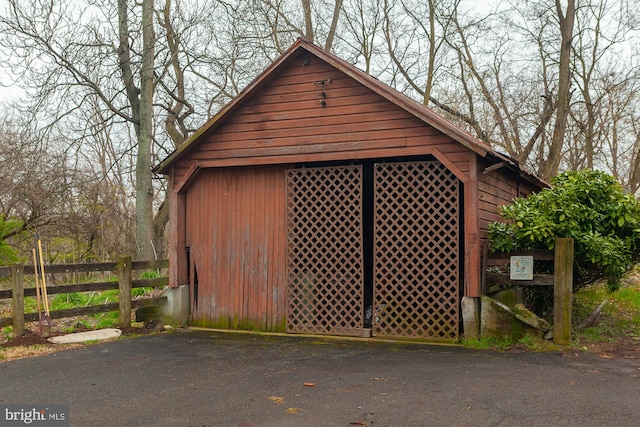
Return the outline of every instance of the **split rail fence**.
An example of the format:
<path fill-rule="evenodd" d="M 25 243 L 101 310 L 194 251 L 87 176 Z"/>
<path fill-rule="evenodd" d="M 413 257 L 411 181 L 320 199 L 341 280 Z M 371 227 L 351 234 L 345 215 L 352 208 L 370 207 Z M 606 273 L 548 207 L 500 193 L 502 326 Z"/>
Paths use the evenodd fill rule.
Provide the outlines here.
<path fill-rule="evenodd" d="M 142 279 L 133 279 L 133 271 L 164 269 L 168 268 L 168 260 L 146 261 L 132 261 L 131 257 L 123 256 L 116 262 L 77 264 L 56 264 L 46 265 L 45 271 L 48 276 L 75 273 L 114 272 L 117 276 L 117 281 L 109 281 L 47 286 L 47 294 L 50 295 L 111 290 L 118 289 L 118 302 L 86 306 L 53 311 L 49 313 L 51 319 L 56 319 L 116 311 L 119 312 L 119 327 L 131 327 L 131 310 L 140 308 L 161 306 L 167 302 L 165 296 L 132 300 L 132 289 L 148 287 L 164 287 L 168 285 L 168 277 L 162 277 Z M 22 334 L 25 329 L 25 323 L 39 320 L 39 313 L 25 313 L 24 297 L 36 297 L 36 287 L 25 287 L 25 275 L 34 275 L 34 269 L 32 265 L 15 264 L 7 267 L 0 267 L 0 277 L 11 277 L 12 288 L 8 290 L 0 290 L 0 299 L 12 299 L 12 318 L 0 318 L 0 327 L 13 325 L 13 331 L 14 335 Z"/>

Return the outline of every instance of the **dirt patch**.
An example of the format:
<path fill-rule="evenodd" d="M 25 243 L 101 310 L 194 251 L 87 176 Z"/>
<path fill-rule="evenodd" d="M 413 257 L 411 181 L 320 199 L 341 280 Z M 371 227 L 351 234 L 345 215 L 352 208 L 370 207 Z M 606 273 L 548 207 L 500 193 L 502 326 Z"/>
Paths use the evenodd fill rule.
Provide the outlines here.
<path fill-rule="evenodd" d="M 0 344 L 0 348 L 24 346 L 31 346 L 40 345 L 55 346 L 57 345 L 48 341 L 48 337 L 67 335 L 67 333 L 52 331 L 47 337 L 38 335 L 30 330 L 26 330 L 24 333 Z M 156 330 L 145 327 L 132 327 L 134 326 L 126 328 L 119 328 L 122 332 L 122 336 L 133 336 L 153 333 Z M 83 332 L 91 330 L 87 328 L 79 328 L 73 332 Z"/>
<path fill-rule="evenodd" d="M 47 337 L 41 336 L 34 333 L 30 330 L 26 330 L 24 333 L 5 342 L 0 345 L 0 347 L 9 347 L 28 346 L 32 346 L 40 344 L 52 344 L 47 341 Z M 62 334 L 51 334 L 51 336 L 60 335 Z"/>
<path fill-rule="evenodd" d="M 614 343 L 602 342 L 589 343 L 585 346 L 589 352 L 597 354 L 602 358 L 611 359 L 640 359 L 640 340 L 628 337 L 626 338 L 621 338 Z"/>
<path fill-rule="evenodd" d="M 92 343 L 55 344 L 48 341 L 48 337 L 44 337 L 34 333 L 31 329 L 27 329 L 24 333 L 20 335 L 0 343 L 0 362 L 24 358 L 41 356 L 86 345 L 91 345 Z M 121 336 L 130 337 L 162 332 L 164 328 L 159 328 L 157 324 L 149 324 L 151 325 L 133 326 L 126 328 L 119 328 L 122 332 Z M 49 333 L 49 337 L 65 335 L 69 333 L 65 333 L 54 330 Z M 90 328 L 78 328 L 73 332 L 83 332 L 91 330 Z"/>

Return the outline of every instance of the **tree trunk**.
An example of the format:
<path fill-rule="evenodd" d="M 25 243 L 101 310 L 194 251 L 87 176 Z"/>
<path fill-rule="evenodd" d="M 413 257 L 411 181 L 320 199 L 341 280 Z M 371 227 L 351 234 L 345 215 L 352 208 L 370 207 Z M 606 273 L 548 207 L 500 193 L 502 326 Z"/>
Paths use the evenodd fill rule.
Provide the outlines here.
<path fill-rule="evenodd" d="M 138 96 L 139 90 L 135 83 L 131 66 L 131 48 L 129 40 L 129 25 L 128 0 L 118 0 L 118 36 L 119 40 L 118 55 L 118 61 L 122 79 L 131 110 L 131 119 L 133 123 L 136 136 L 139 139 L 140 129 L 140 101 Z"/>
<path fill-rule="evenodd" d="M 336 0 L 333 15 L 331 26 L 328 33 L 327 38 L 325 42 L 325 50 L 331 51 L 332 46 L 335 35 L 340 14 L 342 7 L 343 0 Z"/>
<path fill-rule="evenodd" d="M 136 236 L 139 259 L 150 260 L 154 258 L 152 245 L 153 235 L 153 194 L 151 164 L 151 148 L 153 140 L 153 105 L 154 83 L 154 56 L 155 34 L 153 24 L 154 0 L 142 0 L 142 27 L 143 37 L 140 100 L 140 132 L 138 140 L 138 148 L 136 166 Z"/>
<path fill-rule="evenodd" d="M 303 8 L 304 17 L 305 25 L 305 33 L 304 35 L 307 40 L 314 43 L 314 35 L 312 19 L 311 6 L 311 0 L 301 0 Z"/>
<path fill-rule="evenodd" d="M 429 29 L 430 33 L 429 38 L 429 54 L 427 76 L 423 101 L 424 106 L 428 106 L 431 98 L 431 93 L 433 85 L 433 80 L 435 72 L 435 59 L 436 49 L 435 26 L 435 7 L 434 0 L 428 0 L 429 8 Z"/>
<path fill-rule="evenodd" d="M 129 7 L 128 0 L 118 0 L 118 33 L 119 37 L 118 58 L 122 78 L 131 110 L 131 115 L 137 141 L 136 174 L 136 240 L 137 250 L 136 259 L 153 259 L 152 241 L 153 233 L 153 216 L 152 207 L 153 197 L 151 167 L 153 76 L 154 35 L 153 26 L 153 0 L 144 0 L 142 24 L 143 30 L 143 53 L 140 88 L 136 86 L 131 64 L 131 52 L 129 22 Z"/>
<path fill-rule="evenodd" d="M 573 30 L 575 15 L 575 0 L 567 0 L 566 14 L 563 14 L 561 0 L 555 0 L 561 35 L 561 45 L 559 63 L 558 94 L 558 106 L 556 112 L 556 119 L 555 123 L 547 160 L 542 169 L 542 178 L 548 180 L 558 174 L 561 159 L 568 119 L 570 106 L 570 94 L 571 72 L 570 65 Z"/>

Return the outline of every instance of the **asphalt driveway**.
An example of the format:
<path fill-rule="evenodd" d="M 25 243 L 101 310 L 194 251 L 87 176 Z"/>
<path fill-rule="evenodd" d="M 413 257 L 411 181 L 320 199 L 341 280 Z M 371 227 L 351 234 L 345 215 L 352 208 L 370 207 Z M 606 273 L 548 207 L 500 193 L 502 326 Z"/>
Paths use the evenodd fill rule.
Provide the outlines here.
<path fill-rule="evenodd" d="M 0 363 L 0 404 L 69 404 L 71 426 L 458 426 L 636 426 L 640 417 L 640 360 L 610 360 L 591 355 L 568 353 L 504 353 L 420 344 L 375 343 L 363 341 L 334 341 L 317 338 L 190 331 L 125 339 L 93 345 L 36 358 Z"/>

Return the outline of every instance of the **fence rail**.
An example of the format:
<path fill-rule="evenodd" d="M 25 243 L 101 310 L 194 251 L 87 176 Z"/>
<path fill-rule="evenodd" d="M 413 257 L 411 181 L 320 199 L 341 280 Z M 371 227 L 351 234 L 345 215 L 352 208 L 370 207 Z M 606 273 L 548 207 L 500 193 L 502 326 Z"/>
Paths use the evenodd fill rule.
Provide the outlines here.
<path fill-rule="evenodd" d="M 56 319 L 115 311 L 119 311 L 119 327 L 127 327 L 131 325 L 131 309 L 159 306 L 166 303 L 166 297 L 158 297 L 132 300 L 132 288 L 163 287 L 168 285 L 168 277 L 164 277 L 144 279 L 132 279 L 132 271 L 163 269 L 168 267 L 168 260 L 148 261 L 131 261 L 131 257 L 120 257 L 118 262 L 111 262 L 80 264 L 54 264 L 46 266 L 46 275 L 76 273 L 103 272 L 115 272 L 118 277 L 117 281 L 108 281 L 89 283 L 55 285 L 46 287 L 49 295 L 110 290 L 119 289 L 118 302 L 51 311 L 50 318 Z M 13 325 L 15 335 L 23 334 L 25 327 L 25 322 L 36 321 L 40 318 L 38 313 L 24 313 L 24 297 L 36 297 L 36 288 L 25 288 L 24 276 L 34 274 L 34 267 L 30 265 L 15 264 L 7 267 L 0 267 L 0 277 L 11 277 L 12 289 L 6 290 L 0 290 L 0 299 L 12 299 L 13 316 L 9 318 L 0 318 L 0 327 Z"/>
<path fill-rule="evenodd" d="M 483 257 L 482 278 L 482 294 L 491 293 L 493 287 L 499 287 L 503 285 L 520 286 L 554 286 L 554 321 L 553 330 L 554 342 L 565 345 L 570 343 L 571 337 L 571 313 L 573 282 L 574 241 L 570 238 L 556 238 L 555 247 L 552 251 L 537 250 L 529 251 L 516 251 L 508 253 L 490 253 L 485 245 Z M 554 274 L 533 274 L 532 280 L 511 280 L 509 273 L 489 271 L 490 267 L 508 265 L 512 256 L 530 256 L 536 261 L 548 261 L 553 263 Z"/>
<path fill-rule="evenodd" d="M 101 262 L 99 263 L 84 263 L 62 264 L 51 264 L 45 266 L 47 274 L 82 273 L 116 271 L 118 262 Z M 154 261 L 131 261 L 131 270 L 148 270 L 168 268 L 168 260 L 156 260 Z M 11 277 L 12 266 L 0 266 L 0 278 L 7 277 Z M 34 274 L 34 269 L 33 265 L 24 265 L 23 270 L 24 274 Z"/>

